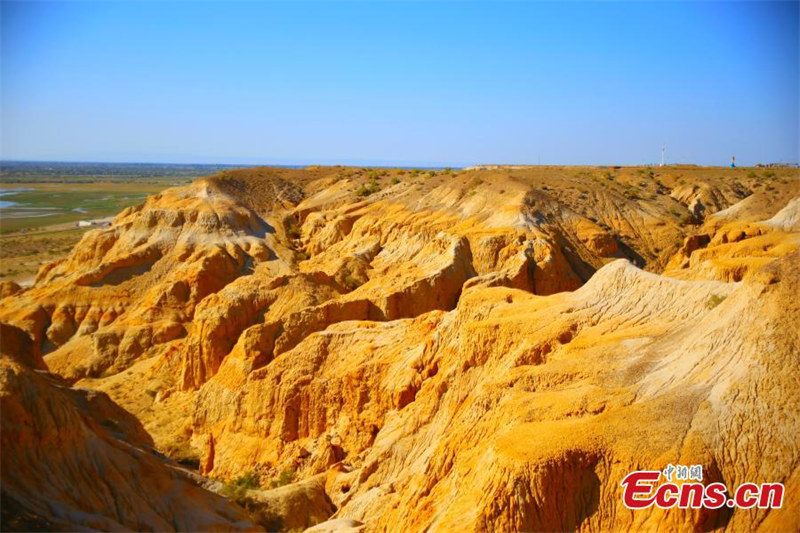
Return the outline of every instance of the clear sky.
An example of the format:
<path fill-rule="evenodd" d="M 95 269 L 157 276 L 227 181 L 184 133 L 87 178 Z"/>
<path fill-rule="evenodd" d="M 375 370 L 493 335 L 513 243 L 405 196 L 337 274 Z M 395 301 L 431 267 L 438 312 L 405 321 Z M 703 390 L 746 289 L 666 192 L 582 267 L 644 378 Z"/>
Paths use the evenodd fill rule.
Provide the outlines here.
<path fill-rule="evenodd" d="M 798 160 L 799 72 L 798 2 L 511 2 L 289 3 L 267 2 L 2 2 L 2 159 L 36 160 L 174 162 L 423 164 L 459 166 L 472 163 L 633 164 L 658 162 L 663 141 L 667 143 L 667 162 L 726 165 L 734 154 L 740 164 Z"/>

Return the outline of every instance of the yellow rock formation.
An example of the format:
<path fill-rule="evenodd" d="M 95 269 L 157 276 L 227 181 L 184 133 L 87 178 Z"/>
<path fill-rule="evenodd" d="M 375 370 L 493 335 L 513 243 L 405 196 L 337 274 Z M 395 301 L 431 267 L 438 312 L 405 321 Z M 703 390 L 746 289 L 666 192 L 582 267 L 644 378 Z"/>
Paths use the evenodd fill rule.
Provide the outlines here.
<path fill-rule="evenodd" d="M 333 167 L 234 170 L 163 192 L 117 215 L 112 226 L 89 231 L 68 257 L 42 268 L 33 287 L 0 286 L 3 366 L 3 497 L 22 526 L 200 530 L 250 528 L 321 531 L 710 531 L 779 531 L 800 529 L 800 360 L 800 174 L 785 168 L 768 188 L 741 169 L 519 168 L 429 172 Z M 626 510 L 619 483 L 628 472 L 679 463 L 703 465 L 707 483 L 784 482 L 787 496 L 782 509 Z M 63 488 L 79 484 L 81 498 Z M 374 180 L 377 193 L 362 187 Z"/>

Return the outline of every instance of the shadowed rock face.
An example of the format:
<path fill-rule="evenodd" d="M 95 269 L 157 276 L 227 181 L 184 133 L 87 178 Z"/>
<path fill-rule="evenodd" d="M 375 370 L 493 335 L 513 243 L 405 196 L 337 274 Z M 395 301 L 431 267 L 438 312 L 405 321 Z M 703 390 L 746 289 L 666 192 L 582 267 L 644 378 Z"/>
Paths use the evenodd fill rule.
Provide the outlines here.
<path fill-rule="evenodd" d="M 111 227 L 89 232 L 67 258 L 43 267 L 33 288 L 4 290 L 0 314 L 3 361 L 3 490 L 4 524 L 48 528 L 216 529 L 281 528 L 354 531 L 783 530 L 800 528 L 798 423 L 800 246 L 800 175 L 784 181 L 780 203 L 753 195 L 737 170 L 684 170 L 651 178 L 636 169 L 617 170 L 613 181 L 583 169 L 504 169 L 416 174 L 403 170 L 318 168 L 236 170 L 161 193 L 118 215 Z M 782 510 L 694 511 L 649 509 L 632 513 L 622 506 L 619 481 L 631 470 L 664 468 L 668 463 L 702 464 L 708 478 L 728 484 L 783 481 L 788 497 Z M 199 466 L 200 474 L 225 481 L 256 478 L 263 488 L 235 497 L 248 511 L 197 486 L 228 491 L 197 474 L 189 476 L 154 451 Z M 678 215 L 701 201 L 705 208 L 702 226 L 686 225 Z M 644 191 L 643 179 L 655 179 L 649 193 L 631 194 L 626 178 Z M 375 180 L 380 190 L 365 197 L 359 188 Z M 294 483 L 267 491 L 271 480 L 281 478 Z"/>
<path fill-rule="evenodd" d="M 256 527 L 245 512 L 222 498 L 199 487 L 152 449 L 152 440 L 136 419 L 111 401 L 104 393 L 69 388 L 59 378 L 45 374 L 4 358 L 0 363 L 0 399 L 2 411 L 2 484 L 3 530 L 41 530 L 70 531 L 77 527 L 108 531 L 119 530 L 251 530 Z"/>

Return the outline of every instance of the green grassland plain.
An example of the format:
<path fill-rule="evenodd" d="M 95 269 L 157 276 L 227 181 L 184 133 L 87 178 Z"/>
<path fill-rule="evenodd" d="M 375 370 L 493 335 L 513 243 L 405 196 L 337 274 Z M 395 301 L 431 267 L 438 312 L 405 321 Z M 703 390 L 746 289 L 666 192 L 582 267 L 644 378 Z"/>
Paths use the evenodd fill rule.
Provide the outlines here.
<path fill-rule="evenodd" d="M 14 194 L 3 195 L 0 199 L 14 204 L 0 210 L 0 280 L 7 279 L 23 283 L 31 281 L 41 265 L 58 257 L 66 255 L 87 229 L 77 227 L 78 221 L 100 219 L 113 216 L 126 207 L 141 203 L 146 196 L 157 193 L 166 188 L 192 181 L 188 179 L 164 179 L 134 180 L 130 182 L 49 183 L 34 182 L 0 183 L 0 192 L 18 189 Z"/>
<path fill-rule="evenodd" d="M 88 229 L 77 227 L 78 221 L 100 219 L 114 216 L 126 207 L 141 203 L 146 196 L 157 193 L 167 188 L 188 183 L 199 177 L 210 175 L 235 166 L 221 165 L 131 163 L 18 162 L 1 161 L 0 166 L 0 216 L 0 280 L 11 280 L 26 284 L 31 282 L 42 264 L 66 255 Z"/>

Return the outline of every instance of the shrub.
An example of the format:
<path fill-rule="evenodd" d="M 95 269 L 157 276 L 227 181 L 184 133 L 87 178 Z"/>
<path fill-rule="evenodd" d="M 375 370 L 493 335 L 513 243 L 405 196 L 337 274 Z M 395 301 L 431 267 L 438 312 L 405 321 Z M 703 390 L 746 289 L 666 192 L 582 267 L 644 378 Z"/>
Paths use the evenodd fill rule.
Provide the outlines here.
<path fill-rule="evenodd" d="M 271 509 L 262 505 L 257 504 L 248 498 L 243 503 L 243 505 L 248 511 L 257 523 L 269 532 L 285 531 L 283 517 Z"/>
<path fill-rule="evenodd" d="M 244 501 L 246 497 L 247 489 L 231 484 L 226 484 L 220 491 L 221 495 L 241 505 Z"/>
<path fill-rule="evenodd" d="M 260 476 L 254 471 L 250 471 L 243 474 L 238 477 L 233 481 L 233 485 L 247 489 L 256 489 L 260 488 Z"/>
<path fill-rule="evenodd" d="M 259 489 L 260 487 L 260 476 L 254 471 L 250 471 L 243 474 L 224 486 L 221 492 L 223 496 L 227 497 L 232 500 L 241 505 L 245 501 L 248 490 Z"/>
<path fill-rule="evenodd" d="M 477 176 L 474 176 L 467 185 L 468 189 L 474 189 L 483 184 L 483 179 Z"/>
<path fill-rule="evenodd" d="M 271 480 L 271 488 L 276 488 L 287 485 L 293 482 L 295 478 L 296 474 L 295 470 L 291 469 L 285 469 L 279 474 L 278 478 Z"/>
<path fill-rule="evenodd" d="M 763 176 L 766 178 L 772 178 L 775 176 L 775 172 L 771 170 L 766 170 L 765 172 L 764 170 Z"/>
<path fill-rule="evenodd" d="M 393 177 L 391 181 L 391 184 L 395 185 L 399 183 L 400 182 L 398 178 L 397 177 Z"/>
<path fill-rule="evenodd" d="M 368 186 L 362 185 L 355 193 L 360 197 L 366 197 L 379 191 L 380 190 L 380 186 L 375 177 L 373 177 L 370 182 Z"/>
<path fill-rule="evenodd" d="M 709 299 L 707 303 L 707 308 L 710 310 L 716 307 L 726 299 L 726 296 L 722 295 L 718 295 L 714 294 Z"/>

